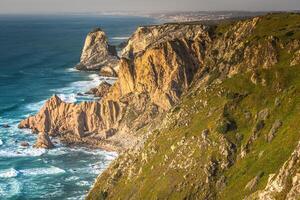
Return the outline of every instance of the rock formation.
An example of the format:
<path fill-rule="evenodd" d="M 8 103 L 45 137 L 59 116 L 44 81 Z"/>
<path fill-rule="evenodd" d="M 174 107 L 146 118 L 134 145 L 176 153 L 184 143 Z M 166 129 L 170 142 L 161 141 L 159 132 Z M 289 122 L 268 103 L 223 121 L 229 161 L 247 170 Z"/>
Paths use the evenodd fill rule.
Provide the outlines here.
<path fill-rule="evenodd" d="M 36 132 L 44 132 L 48 133 L 52 136 L 57 136 L 62 137 L 70 141 L 81 141 L 85 138 L 95 138 L 92 140 L 98 140 L 105 139 L 113 145 L 115 149 L 124 148 L 128 148 L 135 144 L 136 139 L 129 132 L 139 129 L 151 121 L 156 116 L 164 111 L 169 110 L 175 103 L 179 101 L 180 96 L 188 89 L 201 63 L 201 54 L 210 38 L 205 26 L 198 25 L 194 27 L 197 31 L 197 35 L 194 39 L 185 37 L 172 41 L 167 40 L 152 47 L 147 49 L 144 53 L 131 59 L 121 58 L 119 65 L 119 77 L 116 83 L 112 86 L 107 94 L 98 102 L 89 102 L 77 104 L 69 104 L 61 101 L 57 96 L 53 96 L 43 107 L 38 114 L 22 121 L 19 126 L 21 128 L 28 128 L 32 129 Z M 180 33 L 183 29 L 173 29 Z M 113 129 L 114 134 L 106 134 L 112 132 Z"/>
<path fill-rule="evenodd" d="M 290 200 L 295 200 L 300 198 L 300 176 L 299 172 L 300 164 L 300 143 L 299 143 L 294 151 L 286 162 L 282 166 L 277 174 L 270 174 L 268 182 L 264 190 L 260 191 L 257 192 L 248 198 L 246 199 L 268 200 L 276 200 L 280 194 L 286 197 L 283 199 Z"/>
<path fill-rule="evenodd" d="M 106 34 L 99 28 L 97 28 L 88 34 L 83 48 L 80 63 L 75 67 L 79 70 L 95 71 L 99 71 L 105 75 L 110 76 L 116 76 L 117 74 L 117 68 L 118 58 L 117 54 L 116 49 L 115 47 L 108 44 L 108 40 Z"/>
<path fill-rule="evenodd" d="M 127 43 L 127 44 L 122 51 L 122 57 L 132 58 L 139 54 L 144 52 L 148 48 L 156 46 L 167 41 L 171 41 L 185 38 L 187 40 L 202 40 L 203 42 L 209 38 L 209 27 L 204 25 L 200 24 L 195 24 L 191 25 L 187 24 L 169 24 L 161 25 L 157 26 L 157 25 L 143 27 L 139 27 L 130 38 Z"/>
<path fill-rule="evenodd" d="M 49 137 L 47 133 L 42 132 L 41 131 L 38 135 L 36 143 L 34 145 L 35 148 L 41 148 L 50 149 L 54 148 L 54 146 Z"/>
<path fill-rule="evenodd" d="M 122 57 L 118 64 L 118 79 L 105 93 L 99 101 L 78 103 L 65 103 L 55 96 L 48 100 L 39 113 L 24 120 L 19 124 L 19 128 L 29 128 L 36 132 L 44 132 L 54 137 L 59 137 L 64 143 L 96 146 L 107 149 L 120 151 L 121 155 L 96 181 L 86 199 L 241 199 L 263 194 L 268 198 L 278 194 L 295 200 L 299 193 L 298 166 L 298 146 L 295 151 L 295 142 L 300 140 L 298 129 L 299 108 L 298 97 L 300 89 L 299 78 L 299 67 L 297 53 L 300 49 L 299 34 L 289 34 L 291 28 L 295 32 L 300 15 L 296 14 L 274 14 L 235 22 L 226 22 L 219 24 L 203 24 L 195 22 L 184 24 L 168 24 L 157 26 L 140 27 L 129 40 L 122 53 Z M 276 174 L 265 188 L 266 176 L 272 173 Z M 282 21 L 282 16 L 292 25 L 286 26 Z M 276 25 L 276 30 L 270 29 L 269 24 Z M 273 105 L 279 99 L 280 104 Z"/>
<path fill-rule="evenodd" d="M 95 97 L 99 97 L 101 98 L 103 97 L 108 93 L 111 86 L 111 84 L 110 84 L 105 81 L 101 83 L 100 84 L 98 87 L 90 89 L 89 91 L 84 94 L 91 94 L 95 96 Z"/>

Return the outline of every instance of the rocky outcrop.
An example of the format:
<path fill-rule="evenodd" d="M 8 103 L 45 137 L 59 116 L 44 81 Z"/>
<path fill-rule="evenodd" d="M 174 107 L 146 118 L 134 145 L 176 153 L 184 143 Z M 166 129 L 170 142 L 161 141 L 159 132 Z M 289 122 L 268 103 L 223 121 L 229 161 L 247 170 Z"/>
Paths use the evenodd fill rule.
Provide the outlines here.
<path fill-rule="evenodd" d="M 105 82 L 100 83 L 100 85 L 98 87 L 90 89 L 87 93 L 86 91 L 86 94 L 90 94 L 96 96 L 94 97 L 98 97 L 102 98 L 103 97 L 108 93 L 111 86 L 112 85 L 108 83 L 104 81 Z"/>
<path fill-rule="evenodd" d="M 139 54 L 143 53 L 147 49 L 156 46 L 167 41 L 171 41 L 180 39 L 184 38 L 187 40 L 205 40 L 210 39 L 209 34 L 210 27 L 199 23 L 200 24 L 191 24 L 193 25 L 185 24 L 167 24 L 156 26 L 158 25 L 139 27 L 130 38 L 127 43 L 127 44 L 122 51 L 122 57 L 132 58 Z"/>
<path fill-rule="evenodd" d="M 300 50 L 299 50 L 295 52 L 291 62 L 290 65 L 293 66 L 300 64 Z"/>
<path fill-rule="evenodd" d="M 87 140 L 87 138 L 93 138 L 93 140 L 105 140 L 117 148 L 128 148 L 135 144 L 136 137 L 131 133 L 141 128 L 151 121 L 158 115 L 171 108 L 175 103 L 179 101 L 180 97 L 191 85 L 193 78 L 200 66 L 205 47 L 210 40 L 209 34 L 206 30 L 206 27 L 202 25 L 196 28 L 199 32 L 194 39 L 183 37 L 175 40 L 166 40 L 153 46 L 143 53 L 130 59 L 122 58 L 119 64 L 119 77 L 116 83 L 110 87 L 109 92 L 98 102 L 86 102 L 78 104 L 71 104 L 63 102 L 56 96 L 53 96 L 43 107 L 38 114 L 22 121 L 19 126 L 21 128 L 29 128 L 37 132 L 44 132 L 48 133 L 52 136 L 57 136 L 72 142 Z M 180 32 L 182 29 L 174 29 Z"/>
<path fill-rule="evenodd" d="M 95 29 L 87 35 L 83 49 L 80 61 L 80 63 L 75 67 L 79 70 L 96 71 L 100 71 L 102 75 L 112 76 L 116 76 L 117 72 L 118 57 L 117 54 L 116 49 L 115 47 L 108 44 L 108 40 L 106 35 L 100 28 L 96 28 L 98 29 Z"/>
<path fill-rule="evenodd" d="M 298 145 L 287 161 L 282 166 L 277 174 L 271 174 L 268 181 L 267 185 L 264 190 L 256 192 L 256 193 L 246 199 L 269 200 L 273 200 L 278 199 L 279 196 L 284 197 L 283 199 L 291 200 L 295 200 L 300 198 L 300 183 L 299 178 L 300 156 L 300 142 Z"/>
<path fill-rule="evenodd" d="M 245 190 L 253 191 L 254 189 L 258 184 L 263 175 L 263 172 L 260 172 L 259 174 L 249 181 L 245 187 Z"/>
<path fill-rule="evenodd" d="M 266 18 L 264 23 L 260 24 L 262 17 L 221 25 L 202 25 L 198 23 L 180 24 L 167 24 L 159 26 L 140 27 L 129 40 L 118 65 L 118 80 L 111 86 L 102 86 L 92 91 L 101 95 L 101 99 L 95 102 L 65 103 L 55 96 L 48 100 L 39 113 L 20 122 L 19 128 L 29 128 L 36 132 L 45 132 L 51 136 L 58 137 L 67 144 L 84 144 L 112 150 L 123 151 L 121 155 L 104 174 L 100 176 L 89 194 L 88 199 L 106 198 L 111 199 L 154 199 L 179 198 L 171 195 L 179 193 L 183 199 L 214 199 L 227 193 L 223 190 L 237 189 L 235 179 L 242 180 L 237 192 L 233 196 L 243 197 L 262 188 L 267 174 L 276 172 L 281 165 L 279 151 L 273 151 L 278 145 L 283 132 L 285 140 L 291 144 L 291 140 L 297 138 L 296 134 L 289 136 L 297 125 L 295 121 L 277 113 L 288 112 L 290 118 L 298 109 L 294 100 L 297 91 L 295 77 L 291 75 L 293 70 L 283 74 L 282 64 L 290 63 L 297 49 L 291 46 L 290 55 L 285 55 L 286 45 L 290 45 L 272 31 L 262 35 L 261 30 L 271 20 Z M 296 199 L 299 193 L 298 154 L 296 150 L 280 171 L 270 181 L 267 187 L 257 195 L 272 199 L 277 194 Z M 160 183 L 170 183 L 162 192 Z M 274 108 L 273 104 L 275 97 L 281 100 Z M 259 167 L 265 165 L 269 167 L 265 171 Z M 241 81 L 236 80 L 234 76 L 240 77 Z M 290 66 L 288 70 L 296 69 Z"/>
<path fill-rule="evenodd" d="M 115 53 L 111 51 L 104 32 L 99 29 L 95 30 L 88 35 L 84 48 L 81 60 L 82 66 L 90 66 L 108 74 L 118 72 L 118 79 L 114 85 L 110 87 L 103 85 L 91 92 L 103 97 L 99 102 L 89 102 L 77 104 L 67 104 L 55 96 L 50 99 L 36 116 L 32 116 L 20 123 L 20 128 L 30 128 L 38 132 L 46 132 L 52 135 L 64 135 L 73 133 L 76 138 L 96 137 L 108 140 L 116 138 L 116 142 L 126 144 L 118 138 L 119 133 L 129 134 L 144 126 L 156 116 L 167 111 L 180 101 L 181 96 L 190 88 L 193 83 L 203 79 L 204 84 L 219 79 L 224 79 L 240 72 L 255 71 L 261 68 L 268 68 L 278 63 L 278 45 L 282 43 L 278 38 L 270 36 L 258 41 L 249 42 L 250 38 L 261 18 L 254 19 L 238 22 L 233 25 L 225 33 L 219 34 L 215 26 L 205 25 L 199 23 L 187 24 L 167 24 L 156 26 L 141 27 L 132 35 L 122 53 L 122 57 L 116 66 L 107 66 L 113 57 L 116 62 Z"/>
<path fill-rule="evenodd" d="M 112 146 L 118 143 L 117 148 L 126 146 L 131 147 L 138 139 L 131 139 L 135 142 L 128 142 L 127 138 L 136 138 L 133 133 L 150 122 L 156 117 L 173 107 L 196 80 L 200 79 L 207 82 L 217 78 L 225 78 L 247 67 L 246 71 L 253 68 L 264 68 L 273 65 L 277 62 L 277 49 L 275 48 L 277 40 L 273 38 L 267 38 L 264 42 L 246 45 L 248 37 L 254 30 L 260 18 L 256 18 L 247 21 L 236 23 L 231 30 L 216 39 L 214 27 L 201 24 L 168 24 L 157 26 L 140 27 L 128 41 L 127 45 L 124 49 L 120 61 L 117 66 L 118 70 L 118 79 L 115 84 L 100 91 L 102 98 L 99 102 L 89 102 L 77 104 L 70 104 L 63 102 L 56 96 L 50 99 L 36 116 L 29 117 L 20 123 L 20 128 L 30 128 L 37 132 L 44 132 L 75 141 L 83 141 L 90 137 L 94 140 L 109 141 Z M 107 63 L 114 54 L 109 51 L 109 46 L 104 32 L 98 29 L 89 34 L 82 55 L 82 64 L 88 63 L 84 66 L 93 66 L 93 63 Z M 101 64 L 100 71 L 110 67 Z M 254 59 L 255 55 L 263 55 Z"/>
<path fill-rule="evenodd" d="M 42 132 L 41 131 L 38 135 L 36 143 L 34 145 L 35 148 L 38 148 L 51 149 L 55 147 L 51 141 L 47 133 Z"/>

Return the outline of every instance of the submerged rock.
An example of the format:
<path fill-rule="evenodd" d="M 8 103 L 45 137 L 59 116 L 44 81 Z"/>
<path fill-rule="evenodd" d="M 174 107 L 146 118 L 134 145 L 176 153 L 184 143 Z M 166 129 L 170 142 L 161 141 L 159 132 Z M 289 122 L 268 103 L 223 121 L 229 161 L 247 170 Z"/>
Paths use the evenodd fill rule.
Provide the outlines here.
<path fill-rule="evenodd" d="M 99 71 L 103 68 L 107 68 L 112 69 L 113 73 L 110 74 L 110 76 L 116 76 L 117 72 L 117 68 L 116 67 L 118 63 L 119 58 L 118 60 L 117 52 L 115 47 L 108 44 L 108 40 L 106 35 L 100 28 L 96 28 L 96 29 L 89 33 L 86 39 L 82 53 L 81 57 L 80 62 L 76 67 L 76 69 L 80 70 L 95 71 Z"/>
<path fill-rule="evenodd" d="M 9 128 L 11 127 L 7 124 L 0 125 L 4 128 Z"/>
<path fill-rule="evenodd" d="M 24 147 L 28 147 L 29 145 L 30 144 L 26 141 L 21 141 L 20 144 L 20 146 Z"/>
<path fill-rule="evenodd" d="M 36 143 L 34 145 L 35 148 L 40 148 L 51 149 L 55 147 L 51 141 L 47 133 L 42 133 L 42 132 L 38 134 L 38 137 Z"/>

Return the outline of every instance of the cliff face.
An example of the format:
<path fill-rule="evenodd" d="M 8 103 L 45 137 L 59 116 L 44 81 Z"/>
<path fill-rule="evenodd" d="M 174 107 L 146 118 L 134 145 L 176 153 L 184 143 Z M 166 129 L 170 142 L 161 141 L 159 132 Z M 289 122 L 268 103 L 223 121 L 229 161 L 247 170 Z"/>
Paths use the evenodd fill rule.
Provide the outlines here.
<path fill-rule="evenodd" d="M 187 24 L 164 24 L 166 25 L 139 27 L 130 38 L 127 44 L 122 51 L 122 57 L 128 57 L 132 58 L 139 54 L 144 52 L 147 49 L 158 45 L 167 41 L 171 41 L 184 38 L 191 41 L 199 39 L 203 40 L 207 40 L 209 36 L 209 31 L 210 27 L 199 24 L 195 24 L 191 25 Z"/>
<path fill-rule="evenodd" d="M 88 195 L 86 199 L 257 199 L 297 199 L 299 194 L 297 176 L 298 170 L 298 143 L 300 139 L 297 129 L 297 119 L 299 115 L 299 65 L 293 65 L 293 61 L 297 60 L 297 53 L 300 48 L 299 42 L 300 38 L 298 26 L 300 19 L 298 14 L 274 14 L 243 21 L 230 23 L 221 23 L 208 29 L 206 38 L 201 37 L 194 39 L 192 45 L 181 45 L 175 60 L 182 55 L 188 56 L 190 61 L 196 58 L 197 71 L 193 73 L 192 80 L 179 98 L 159 119 L 149 123 L 137 133 L 145 135 L 144 143 L 121 154 L 104 173 L 99 176 Z M 123 52 L 129 52 L 127 57 L 134 56 L 136 65 L 127 65 L 127 71 L 135 72 L 139 66 L 137 61 L 154 51 L 167 50 L 171 53 L 175 48 L 168 49 L 167 45 L 176 43 L 177 39 L 172 39 L 167 42 L 135 46 L 129 43 Z M 140 38 L 143 44 L 148 41 L 140 34 L 142 29 L 145 34 L 153 35 L 151 26 L 149 32 L 146 27 L 137 31 L 131 38 Z M 136 78 L 131 78 L 126 86 L 126 92 L 138 90 L 138 86 L 135 82 Z M 151 63 L 163 69 L 163 65 L 158 62 L 147 62 L 151 67 Z M 150 74 L 146 79 L 153 83 L 154 74 Z M 154 91 L 146 84 L 146 91 Z M 272 178 L 268 183 L 268 177 L 273 174 Z M 163 61 L 158 53 L 158 59 Z M 282 18 L 286 19 L 283 24 Z"/>
<path fill-rule="evenodd" d="M 109 76 L 116 76 L 117 72 L 117 68 L 118 60 L 117 52 L 115 47 L 108 44 L 108 40 L 106 35 L 99 27 L 88 34 L 86 38 L 81 57 L 80 62 L 76 67 L 77 69 L 81 70 L 96 71 L 100 71 L 101 74 Z"/>
<path fill-rule="evenodd" d="M 124 49 L 119 64 L 118 79 L 101 100 L 97 102 L 74 104 L 65 103 L 55 96 L 48 101 L 37 115 L 28 118 L 20 123 L 20 128 L 28 128 L 60 137 L 64 142 L 95 145 L 104 148 L 118 150 L 123 152 L 102 175 L 98 177 L 87 199 L 231 199 L 256 198 L 256 191 L 260 191 L 259 196 L 267 199 L 269 190 L 274 195 L 286 197 L 289 190 L 297 197 L 297 180 L 291 185 L 292 177 L 296 177 L 297 159 L 297 144 L 300 139 L 297 129 L 300 91 L 298 53 L 300 49 L 299 14 L 275 14 L 237 22 L 226 22 L 215 25 L 187 24 L 168 24 L 159 26 L 141 27 L 133 35 Z M 276 191 L 270 189 L 280 181 L 284 189 Z M 277 178 L 267 184 L 268 174 L 277 174 Z M 282 181 L 282 173 L 289 177 Z M 277 148 L 284 143 L 285 149 Z"/>
<path fill-rule="evenodd" d="M 21 122 L 19 128 L 29 128 L 39 132 L 48 132 L 54 136 L 58 136 L 71 142 L 82 142 L 83 140 L 94 141 L 90 144 L 93 145 L 95 140 L 101 143 L 108 143 L 111 145 L 110 149 L 119 150 L 132 147 L 136 142 L 138 137 L 134 136 L 134 132 L 147 124 L 157 116 L 170 109 L 174 104 L 178 102 L 180 97 L 189 87 L 202 61 L 202 54 L 210 38 L 203 25 L 197 27 L 198 32 L 202 26 L 202 33 L 193 39 L 183 37 L 172 41 L 166 40 L 163 42 L 146 49 L 145 52 L 132 58 L 122 58 L 119 64 L 119 77 L 116 83 L 110 88 L 108 93 L 98 102 L 89 103 L 71 104 L 63 102 L 56 96 L 52 97 L 44 106 L 38 114 L 27 119 Z M 182 34 L 180 29 L 174 29 L 175 34 L 178 31 Z M 205 38 L 202 41 L 199 37 Z"/>

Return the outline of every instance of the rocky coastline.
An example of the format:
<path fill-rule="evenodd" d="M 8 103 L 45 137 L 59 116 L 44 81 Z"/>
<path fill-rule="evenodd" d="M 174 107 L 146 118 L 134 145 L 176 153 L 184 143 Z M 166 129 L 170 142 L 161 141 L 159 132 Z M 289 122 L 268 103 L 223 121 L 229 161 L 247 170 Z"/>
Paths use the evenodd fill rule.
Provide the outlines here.
<path fill-rule="evenodd" d="M 197 69 L 198 52 L 188 57 L 177 57 L 176 50 L 189 40 L 199 37 L 205 37 L 210 41 L 208 27 L 200 24 L 198 25 L 175 25 L 177 26 L 169 25 L 140 27 L 133 35 L 122 52 L 122 56 L 118 64 L 118 79 L 115 84 L 106 88 L 103 96 L 99 101 L 91 102 L 84 102 L 79 104 L 65 103 L 55 95 L 48 100 L 38 114 L 30 117 L 20 122 L 19 128 L 28 128 L 33 130 L 33 132 L 44 132 L 53 137 L 59 137 L 64 143 L 71 144 L 80 144 L 112 150 L 121 151 L 128 149 L 136 145 L 140 139 L 135 133 L 136 132 L 155 118 L 171 108 L 179 99 L 182 94 L 189 86 L 192 82 L 192 78 Z M 88 34 L 87 39 L 82 55 L 81 63 L 93 63 L 95 54 L 101 61 L 107 59 L 106 54 L 108 52 L 107 40 L 104 32 L 100 28 Z M 170 64 L 169 60 L 170 56 L 176 58 Z M 183 37 L 181 41 L 171 41 L 177 38 Z M 99 53 L 99 48 L 93 46 L 101 46 L 101 51 L 106 53 Z M 185 69 L 182 71 L 182 63 L 186 63 Z M 166 47 L 169 52 L 163 52 Z M 102 38 L 97 41 L 93 38 Z M 153 48 L 158 48 L 158 50 L 152 51 Z M 104 51 L 101 43 L 105 46 Z M 148 53 L 142 54 L 149 49 Z M 92 68 L 98 71 L 99 68 Z M 139 67 L 143 65 L 148 65 L 144 67 Z M 156 69 L 151 66 L 156 65 Z"/>
<path fill-rule="evenodd" d="M 113 85 L 103 84 L 88 92 L 101 97 L 97 102 L 65 103 L 56 95 L 52 96 L 37 114 L 21 121 L 18 128 L 30 128 L 36 133 L 45 133 L 69 145 L 86 145 L 120 152 L 120 156 L 97 179 L 86 199 L 275 199 L 279 195 L 293 199 L 300 197 L 298 176 L 296 172 L 299 167 L 299 138 L 294 127 L 296 127 L 298 91 L 297 72 L 300 64 L 299 59 L 300 40 L 299 29 L 300 15 L 295 13 L 279 13 L 248 19 L 217 24 L 189 23 L 176 23 L 139 27 L 129 39 L 119 59 L 108 44 L 105 34 L 101 29 L 96 29 L 88 35 L 78 68 L 83 70 L 108 71 L 110 75 L 117 75 L 118 79 Z M 281 140 L 287 142 L 286 151 L 280 152 L 277 147 Z M 283 18 L 287 19 L 288 27 L 281 22 Z M 275 32 L 268 26 L 276 27 Z"/>

